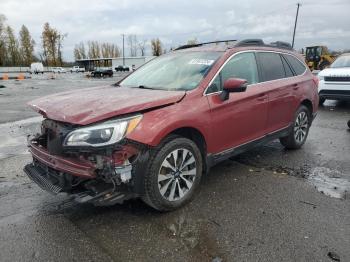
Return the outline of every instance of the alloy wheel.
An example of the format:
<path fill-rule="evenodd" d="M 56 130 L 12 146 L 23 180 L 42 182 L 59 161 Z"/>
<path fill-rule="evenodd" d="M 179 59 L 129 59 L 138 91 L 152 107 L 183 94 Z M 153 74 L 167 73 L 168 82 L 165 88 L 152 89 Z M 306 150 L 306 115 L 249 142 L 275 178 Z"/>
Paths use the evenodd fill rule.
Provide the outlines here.
<path fill-rule="evenodd" d="M 187 149 L 181 148 L 174 150 L 166 156 L 161 165 L 158 175 L 158 186 L 160 193 L 162 197 L 169 201 L 176 201 L 180 200 L 189 192 L 193 185 L 194 181 L 196 177 L 196 160 L 192 153 Z"/>
<path fill-rule="evenodd" d="M 294 135 L 295 139 L 298 143 L 302 143 L 305 139 L 307 134 L 309 122 L 308 124 L 308 117 L 306 113 L 306 112 L 303 111 L 299 113 L 296 119 L 294 126 Z"/>

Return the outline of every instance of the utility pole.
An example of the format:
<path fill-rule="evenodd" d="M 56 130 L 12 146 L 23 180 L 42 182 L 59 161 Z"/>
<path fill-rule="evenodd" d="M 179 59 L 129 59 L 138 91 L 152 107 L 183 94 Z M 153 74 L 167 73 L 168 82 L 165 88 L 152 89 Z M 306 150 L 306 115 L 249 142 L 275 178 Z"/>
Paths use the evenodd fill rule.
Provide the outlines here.
<path fill-rule="evenodd" d="M 294 48 L 295 37 L 297 22 L 298 18 L 299 8 L 301 5 L 300 3 L 297 3 L 297 9 L 295 21 L 293 36 L 292 44 L 292 48 Z"/>
<path fill-rule="evenodd" d="M 122 34 L 123 40 L 123 66 L 125 66 L 125 57 L 124 52 L 125 54 L 124 49 L 124 36 L 126 35 Z"/>

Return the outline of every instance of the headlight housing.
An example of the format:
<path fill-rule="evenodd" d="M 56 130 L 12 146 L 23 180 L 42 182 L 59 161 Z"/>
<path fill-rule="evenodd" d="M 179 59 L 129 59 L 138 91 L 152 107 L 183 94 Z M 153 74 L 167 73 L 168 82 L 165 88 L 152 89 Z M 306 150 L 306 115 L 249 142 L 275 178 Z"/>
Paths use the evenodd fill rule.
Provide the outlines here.
<path fill-rule="evenodd" d="M 63 143 L 64 146 L 87 146 L 98 147 L 110 145 L 116 143 L 122 139 L 128 134 L 132 132 L 137 126 L 142 119 L 142 115 L 137 115 L 132 117 L 110 121 L 88 127 L 84 127 L 74 130 L 67 135 Z"/>
<path fill-rule="evenodd" d="M 317 76 L 319 81 L 320 81 L 324 80 L 324 76 L 321 76 L 319 75 Z"/>

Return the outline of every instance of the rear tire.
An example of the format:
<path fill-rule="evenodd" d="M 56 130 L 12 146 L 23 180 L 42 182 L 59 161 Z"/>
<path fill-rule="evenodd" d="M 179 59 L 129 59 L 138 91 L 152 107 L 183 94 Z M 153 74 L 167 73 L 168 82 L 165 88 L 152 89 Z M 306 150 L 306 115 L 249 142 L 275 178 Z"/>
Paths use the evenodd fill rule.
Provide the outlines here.
<path fill-rule="evenodd" d="M 152 207 L 160 211 L 170 211 L 179 208 L 189 202 L 192 198 L 200 182 L 202 171 L 202 155 L 196 144 L 191 140 L 178 136 L 171 135 L 167 138 L 158 146 L 154 149 L 151 155 L 144 179 L 144 192 L 143 201 Z"/>
<path fill-rule="evenodd" d="M 309 130 L 311 123 L 311 113 L 307 107 L 303 105 L 301 105 L 296 112 L 292 126 L 289 128 L 289 132 L 288 136 L 280 138 L 280 141 L 283 146 L 288 149 L 298 149 L 302 147 L 302 146 L 305 142 L 307 138 Z"/>

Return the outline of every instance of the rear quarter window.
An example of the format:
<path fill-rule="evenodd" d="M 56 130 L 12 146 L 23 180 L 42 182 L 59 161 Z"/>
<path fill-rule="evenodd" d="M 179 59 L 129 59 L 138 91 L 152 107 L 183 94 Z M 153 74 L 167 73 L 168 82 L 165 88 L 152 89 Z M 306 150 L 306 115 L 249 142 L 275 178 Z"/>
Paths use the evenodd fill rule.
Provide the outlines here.
<path fill-rule="evenodd" d="M 293 57 L 294 56 L 284 54 L 283 56 L 288 62 L 292 68 L 296 75 L 301 75 L 305 72 L 306 68 L 304 64 L 300 62 L 297 58 Z"/>
<path fill-rule="evenodd" d="M 290 66 L 287 62 L 283 56 L 282 59 L 282 60 L 285 71 L 286 77 L 293 77 L 294 75 L 294 74 Z"/>

